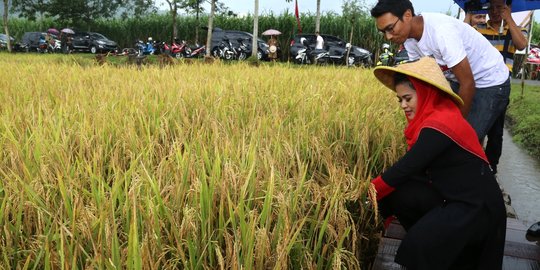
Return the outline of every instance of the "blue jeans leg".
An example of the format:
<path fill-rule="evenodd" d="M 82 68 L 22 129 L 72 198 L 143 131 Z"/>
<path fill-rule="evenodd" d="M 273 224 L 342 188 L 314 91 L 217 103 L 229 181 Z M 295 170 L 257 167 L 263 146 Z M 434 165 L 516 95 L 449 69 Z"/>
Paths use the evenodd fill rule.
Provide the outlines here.
<path fill-rule="evenodd" d="M 504 110 L 501 114 L 496 120 L 487 134 L 487 140 L 485 150 L 486 155 L 490 164 L 494 174 L 498 173 L 497 172 L 497 167 L 502 152 L 503 138 L 503 134 L 504 124 L 506 112 L 506 106 Z"/>
<path fill-rule="evenodd" d="M 476 93 L 475 93 L 469 114 L 466 119 L 475 130 L 480 141 L 482 141 L 499 117 L 504 117 L 509 101 L 510 89 L 510 78 L 506 82 L 500 85 L 484 88 L 476 88 Z M 452 88 L 454 91 L 459 90 L 459 85 L 456 83 L 452 83 Z"/>

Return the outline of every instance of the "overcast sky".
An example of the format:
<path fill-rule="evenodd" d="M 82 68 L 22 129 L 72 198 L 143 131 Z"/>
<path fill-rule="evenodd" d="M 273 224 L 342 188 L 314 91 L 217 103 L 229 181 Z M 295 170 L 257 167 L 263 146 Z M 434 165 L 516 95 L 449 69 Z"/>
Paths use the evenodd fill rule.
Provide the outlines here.
<path fill-rule="evenodd" d="M 411 0 L 415 9 L 415 13 L 428 12 L 450 13 L 451 15 L 455 16 L 459 9 L 458 5 L 452 0 Z M 288 3 L 284 0 L 259 0 L 259 10 L 260 14 L 271 12 L 279 14 L 288 9 L 290 13 L 294 12 L 294 0 L 290 3 Z M 253 13 L 254 5 L 254 0 L 219 0 L 222 2 L 234 12 L 240 15 L 249 13 Z M 321 9 L 323 12 L 330 11 L 340 14 L 343 1 L 339 0 L 321 0 Z M 316 13 L 316 0 L 298 0 L 299 10 L 301 13 L 306 12 Z M 377 1 L 378 0 L 364 0 L 368 10 L 372 8 Z M 540 12 L 536 11 L 535 14 L 535 21 L 539 22 L 540 16 Z M 158 3 L 164 3 L 166 0 L 157 0 Z M 167 9 L 167 6 L 161 6 L 161 9 Z"/>
<path fill-rule="evenodd" d="M 418 12 L 439 12 L 446 13 L 449 9 L 453 14 L 457 14 L 458 6 L 451 0 L 412 0 L 413 5 Z M 294 0 L 290 3 L 288 3 L 284 0 L 259 0 L 259 9 L 260 13 L 269 12 L 271 11 L 277 14 L 281 13 L 288 8 L 291 13 L 294 9 Z M 254 5 L 254 0 L 219 0 L 222 2 L 233 11 L 238 14 L 242 14 L 253 13 Z M 343 2 L 339 0 L 321 0 L 321 11 L 332 11 L 337 13 L 341 13 L 341 7 Z M 299 10 L 301 12 L 307 12 L 316 13 L 316 0 L 298 0 Z M 376 0 L 364 0 L 369 10 L 375 3 Z M 164 0 L 158 0 L 158 3 L 164 3 Z M 167 6 L 162 6 L 161 9 L 167 9 Z"/>

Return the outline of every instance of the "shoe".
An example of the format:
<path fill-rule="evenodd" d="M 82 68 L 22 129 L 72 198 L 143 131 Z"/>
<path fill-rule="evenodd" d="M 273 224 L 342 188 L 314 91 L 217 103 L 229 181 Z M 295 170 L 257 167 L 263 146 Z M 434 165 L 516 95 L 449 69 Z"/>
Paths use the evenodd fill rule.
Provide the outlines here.
<path fill-rule="evenodd" d="M 534 224 L 527 230 L 527 236 L 534 237 L 540 237 L 540 222 L 538 222 Z"/>

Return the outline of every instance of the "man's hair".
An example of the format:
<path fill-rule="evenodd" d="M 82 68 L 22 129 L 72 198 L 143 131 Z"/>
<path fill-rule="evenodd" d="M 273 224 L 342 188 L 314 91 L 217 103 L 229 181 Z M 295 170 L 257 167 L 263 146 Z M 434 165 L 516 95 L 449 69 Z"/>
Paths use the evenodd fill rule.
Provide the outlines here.
<path fill-rule="evenodd" d="M 371 9 L 371 17 L 377 18 L 388 12 L 401 19 L 406 11 L 410 9 L 413 16 L 414 16 L 414 8 L 410 0 L 379 0 L 377 4 Z"/>

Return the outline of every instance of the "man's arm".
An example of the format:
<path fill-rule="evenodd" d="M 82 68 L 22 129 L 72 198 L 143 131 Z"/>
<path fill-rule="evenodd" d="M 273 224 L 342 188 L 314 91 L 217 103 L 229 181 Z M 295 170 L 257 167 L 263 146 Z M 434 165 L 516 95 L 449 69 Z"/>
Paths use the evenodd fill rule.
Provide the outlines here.
<path fill-rule="evenodd" d="M 502 9 L 501 12 L 501 16 L 503 20 L 507 23 L 512 39 L 512 41 L 514 45 L 517 50 L 521 50 L 525 48 L 527 46 L 528 42 L 526 38 L 522 32 L 521 28 L 517 26 L 511 15 L 511 11 L 509 7 L 505 5 Z"/>
<path fill-rule="evenodd" d="M 461 112 L 464 117 L 466 117 L 470 110 L 475 92 L 475 84 L 474 79 L 470 65 L 466 56 L 465 58 L 456 65 L 451 68 L 458 81 L 460 86 L 458 95 L 463 99 L 464 105 L 460 107 Z"/>

